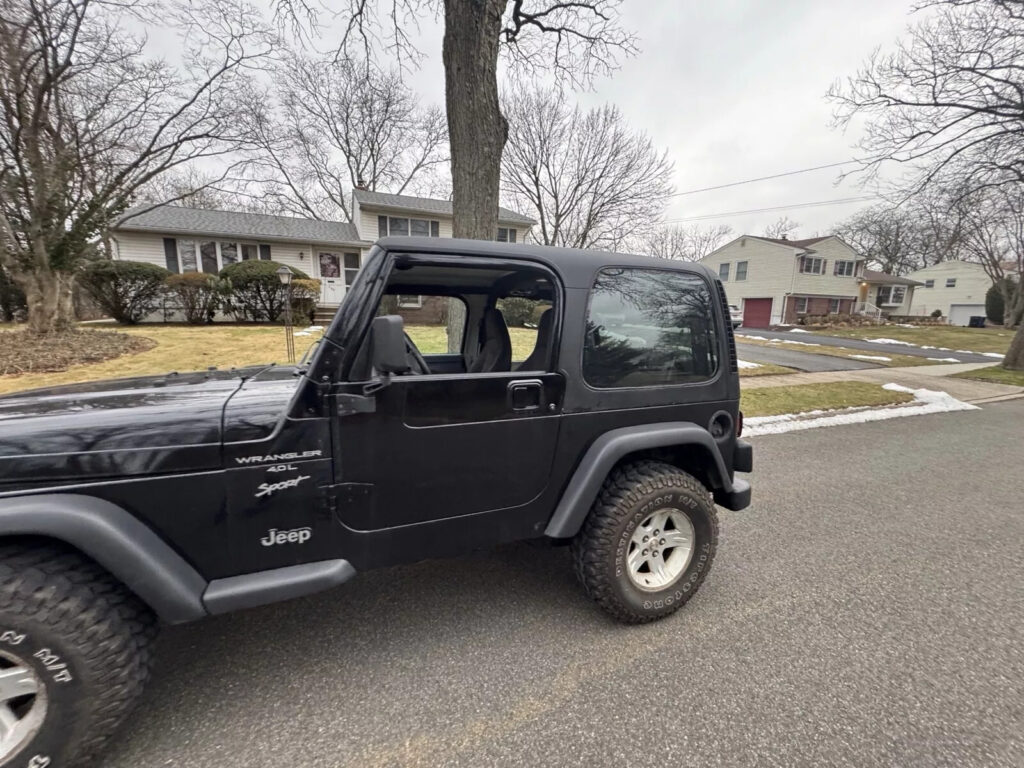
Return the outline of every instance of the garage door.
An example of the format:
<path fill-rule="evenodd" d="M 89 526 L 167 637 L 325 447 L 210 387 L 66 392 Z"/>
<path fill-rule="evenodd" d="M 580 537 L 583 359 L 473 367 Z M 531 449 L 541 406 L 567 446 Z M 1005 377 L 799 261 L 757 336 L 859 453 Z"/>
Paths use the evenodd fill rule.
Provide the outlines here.
<path fill-rule="evenodd" d="M 985 308 L 984 304 L 953 304 L 950 308 L 948 319 L 949 325 L 967 326 L 971 316 L 985 316 Z"/>
<path fill-rule="evenodd" d="M 770 325 L 772 305 L 772 298 L 749 299 L 743 299 L 743 326 L 749 328 L 768 328 Z"/>

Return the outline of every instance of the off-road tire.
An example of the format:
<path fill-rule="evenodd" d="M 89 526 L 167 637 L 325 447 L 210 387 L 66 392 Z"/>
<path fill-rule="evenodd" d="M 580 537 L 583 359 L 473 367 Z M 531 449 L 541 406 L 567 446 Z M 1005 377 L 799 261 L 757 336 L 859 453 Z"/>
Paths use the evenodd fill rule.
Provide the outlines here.
<path fill-rule="evenodd" d="M 0 766 L 15 768 L 63 768 L 97 764 L 96 755 L 136 701 L 148 677 L 150 664 L 149 647 L 157 629 L 153 614 L 107 572 L 75 552 L 60 546 L 13 543 L 0 545 L 0 650 L 8 660 L 32 669 L 45 692 L 45 717 L 35 734 L 15 752 L 0 760 Z"/>
<path fill-rule="evenodd" d="M 626 623 L 646 623 L 672 614 L 692 597 L 708 573 L 717 548 L 718 524 L 714 503 L 707 489 L 694 477 L 669 464 L 648 460 L 625 465 L 612 472 L 606 480 L 580 531 L 572 543 L 573 562 L 578 576 L 587 594 L 602 608 L 616 619 Z M 632 534 L 656 507 L 678 509 L 688 516 L 694 528 L 693 554 L 687 566 L 672 584 L 656 592 L 640 590 L 626 572 L 626 554 Z"/>

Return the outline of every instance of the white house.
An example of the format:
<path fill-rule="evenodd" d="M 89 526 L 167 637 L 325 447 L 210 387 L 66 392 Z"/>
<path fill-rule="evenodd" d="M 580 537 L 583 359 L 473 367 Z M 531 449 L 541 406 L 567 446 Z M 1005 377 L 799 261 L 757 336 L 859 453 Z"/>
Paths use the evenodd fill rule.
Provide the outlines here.
<path fill-rule="evenodd" d="M 985 295 L 993 283 L 980 264 L 953 260 L 940 263 L 911 273 L 910 277 L 921 282 L 922 286 L 915 295 L 911 315 L 929 315 L 936 309 L 941 311 L 951 325 L 967 326 L 971 316 L 985 316 Z"/>
<path fill-rule="evenodd" d="M 798 240 L 780 239 L 743 235 L 722 246 L 700 261 L 717 273 L 723 282 L 730 303 L 742 307 L 744 327 L 763 328 L 778 324 L 795 324 L 801 315 L 849 314 L 857 312 L 890 315 L 908 314 L 916 281 L 865 269 L 866 259 L 840 238 L 834 235 Z"/>
<path fill-rule="evenodd" d="M 190 208 L 170 205 L 129 210 L 111 231 L 115 259 L 149 262 L 167 267 L 172 272 L 216 272 L 234 261 L 253 259 L 271 260 L 289 265 L 321 281 L 321 305 L 337 307 L 362 264 L 366 252 L 378 238 L 387 235 L 412 235 L 452 237 L 452 205 L 450 201 L 357 190 L 353 191 L 354 224 L 283 216 Z M 510 210 L 500 207 L 497 241 L 522 242 L 535 220 Z"/>

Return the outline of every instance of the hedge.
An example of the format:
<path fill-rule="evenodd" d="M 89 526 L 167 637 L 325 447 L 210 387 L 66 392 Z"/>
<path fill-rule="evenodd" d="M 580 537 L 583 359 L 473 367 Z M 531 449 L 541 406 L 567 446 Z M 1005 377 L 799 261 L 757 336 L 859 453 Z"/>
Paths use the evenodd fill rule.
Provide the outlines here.
<path fill-rule="evenodd" d="M 277 273 L 282 264 L 268 260 L 248 260 L 229 265 L 220 271 L 220 275 L 230 286 L 225 306 L 238 320 L 276 322 L 283 313 L 286 295 Z M 294 280 L 309 281 L 309 276 L 297 268 L 290 267 Z"/>
<path fill-rule="evenodd" d="M 166 281 L 168 289 L 175 296 L 187 322 L 191 324 L 199 324 L 212 323 L 215 315 L 227 296 L 227 282 L 217 276 L 209 273 L 191 272 L 179 274 L 171 274 Z"/>
<path fill-rule="evenodd" d="M 170 272 L 163 267 L 145 262 L 101 260 L 88 264 L 80 274 L 79 282 L 82 287 L 93 299 L 103 312 L 119 322 L 127 324 L 136 324 L 158 308 Z"/>

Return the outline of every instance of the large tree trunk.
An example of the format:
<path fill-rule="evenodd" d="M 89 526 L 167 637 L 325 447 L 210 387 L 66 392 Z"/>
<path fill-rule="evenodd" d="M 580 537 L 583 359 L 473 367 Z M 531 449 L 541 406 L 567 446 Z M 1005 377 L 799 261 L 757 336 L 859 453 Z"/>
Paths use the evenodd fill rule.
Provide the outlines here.
<path fill-rule="evenodd" d="M 496 73 L 502 15 L 508 0 L 445 0 L 445 30 L 443 50 L 446 84 L 446 105 L 451 151 L 451 167 L 453 186 L 453 237 L 460 238 L 495 240 L 497 229 L 501 156 L 508 134 L 507 122 L 500 110 Z M 465 319 L 460 302 L 452 302 L 448 320 L 449 352 L 459 352 L 460 335 Z"/>
<path fill-rule="evenodd" d="M 74 322 L 73 293 L 73 273 L 40 269 L 36 272 L 25 274 L 16 273 L 11 276 L 25 293 L 28 316 L 28 330 L 37 333 L 49 333 L 65 331 L 73 327 Z"/>
<path fill-rule="evenodd" d="M 1003 362 L 1003 367 L 1010 370 L 1019 371 L 1024 371 L 1024 323 L 1022 323 L 1018 329 L 1011 343 Z"/>

